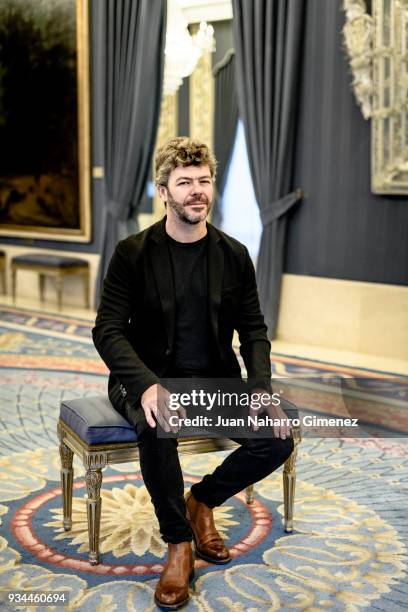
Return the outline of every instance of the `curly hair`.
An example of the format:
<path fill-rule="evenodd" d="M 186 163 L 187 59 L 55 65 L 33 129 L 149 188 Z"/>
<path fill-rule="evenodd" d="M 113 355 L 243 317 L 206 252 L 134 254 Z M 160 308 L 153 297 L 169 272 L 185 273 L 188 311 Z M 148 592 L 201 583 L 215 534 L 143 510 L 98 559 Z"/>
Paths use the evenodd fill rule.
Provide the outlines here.
<path fill-rule="evenodd" d="M 217 162 L 214 155 L 207 145 L 199 141 L 191 139 L 187 137 L 174 137 L 168 141 L 157 150 L 155 161 L 156 184 L 162 186 L 167 187 L 170 174 L 176 167 L 181 166 L 208 164 L 212 178 L 215 178 Z"/>

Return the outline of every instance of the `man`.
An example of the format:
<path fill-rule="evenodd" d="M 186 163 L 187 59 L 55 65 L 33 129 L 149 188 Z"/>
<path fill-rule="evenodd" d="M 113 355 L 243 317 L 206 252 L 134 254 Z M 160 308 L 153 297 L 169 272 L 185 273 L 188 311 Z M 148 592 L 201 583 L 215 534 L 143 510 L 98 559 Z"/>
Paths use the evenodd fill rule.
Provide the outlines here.
<path fill-rule="evenodd" d="M 212 203 L 216 162 L 212 153 L 205 144 L 182 137 L 172 139 L 159 149 L 156 158 L 156 180 L 158 193 L 166 207 L 166 217 L 146 230 L 119 243 L 111 260 L 93 333 L 95 346 L 110 370 L 109 396 L 114 407 L 134 425 L 138 436 L 141 471 L 155 509 L 163 539 L 168 545 L 168 558 L 155 592 L 155 604 L 165 609 L 177 609 L 189 600 L 188 586 L 194 567 L 191 542 L 194 538 L 196 554 L 209 562 L 222 565 L 230 561 L 229 552 L 214 525 L 213 509 L 249 485 L 266 477 L 289 457 L 294 447 L 287 426 L 276 427 L 275 438 L 236 440 L 240 444 L 213 473 L 205 476 L 200 483 L 194 484 L 185 498 L 176 438 L 158 437 L 156 423 L 168 432 L 168 406 L 157 398 L 167 392 L 160 386 L 160 377 L 196 377 L 240 378 L 240 368 L 232 347 L 234 329 L 238 331 L 241 352 L 247 371 L 251 391 L 270 391 L 270 346 L 259 304 L 253 266 L 246 247 L 206 222 Z M 269 405 L 266 412 L 274 418 L 286 419 L 280 406 Z"/>

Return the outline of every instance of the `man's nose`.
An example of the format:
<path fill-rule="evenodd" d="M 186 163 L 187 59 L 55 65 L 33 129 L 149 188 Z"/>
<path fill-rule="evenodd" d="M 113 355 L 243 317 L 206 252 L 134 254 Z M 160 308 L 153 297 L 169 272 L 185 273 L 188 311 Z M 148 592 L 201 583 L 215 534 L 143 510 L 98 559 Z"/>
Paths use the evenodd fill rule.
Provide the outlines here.
<path fill-rule="evenodd" d="M 202 193 L 203 191 L 203 187 L 199 180 L 195 181 L 193 181 L 191 185 L 192 193 Z"/>

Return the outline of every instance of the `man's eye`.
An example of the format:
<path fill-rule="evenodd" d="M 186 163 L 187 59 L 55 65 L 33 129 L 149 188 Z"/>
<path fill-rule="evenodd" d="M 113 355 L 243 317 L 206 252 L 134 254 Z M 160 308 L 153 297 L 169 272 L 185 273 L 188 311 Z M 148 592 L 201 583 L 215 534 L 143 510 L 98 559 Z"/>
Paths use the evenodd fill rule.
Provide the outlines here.
<path fill-rule="evenodd" d="M 178 183 L 179 187 L 181 185 L 185 185 L 189 183 L 186 181 L 185 181 Z"/>

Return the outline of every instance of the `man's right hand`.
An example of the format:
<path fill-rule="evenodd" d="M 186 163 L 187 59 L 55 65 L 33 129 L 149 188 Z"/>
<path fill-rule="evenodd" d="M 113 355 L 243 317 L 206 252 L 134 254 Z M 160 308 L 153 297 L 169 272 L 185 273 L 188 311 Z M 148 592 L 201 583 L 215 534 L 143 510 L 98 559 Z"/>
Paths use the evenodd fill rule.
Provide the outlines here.
<path fill-rule="evenodd" d="M 155 417 L 157 421 L 165 432 L 170 432 L 177 433 L 180 427 L 169 425 L 169 419 L 172 416 L 177 416 L 180 418 L 185 418 L 186 414 L 185 410 L 181 405 L 175 410 L 170 410 L 170 392 L 160 384 L 153 384 L 141 395 L 141 404 L 145 414 L 147 423 L 153 428 L 156 427 Z"/>

